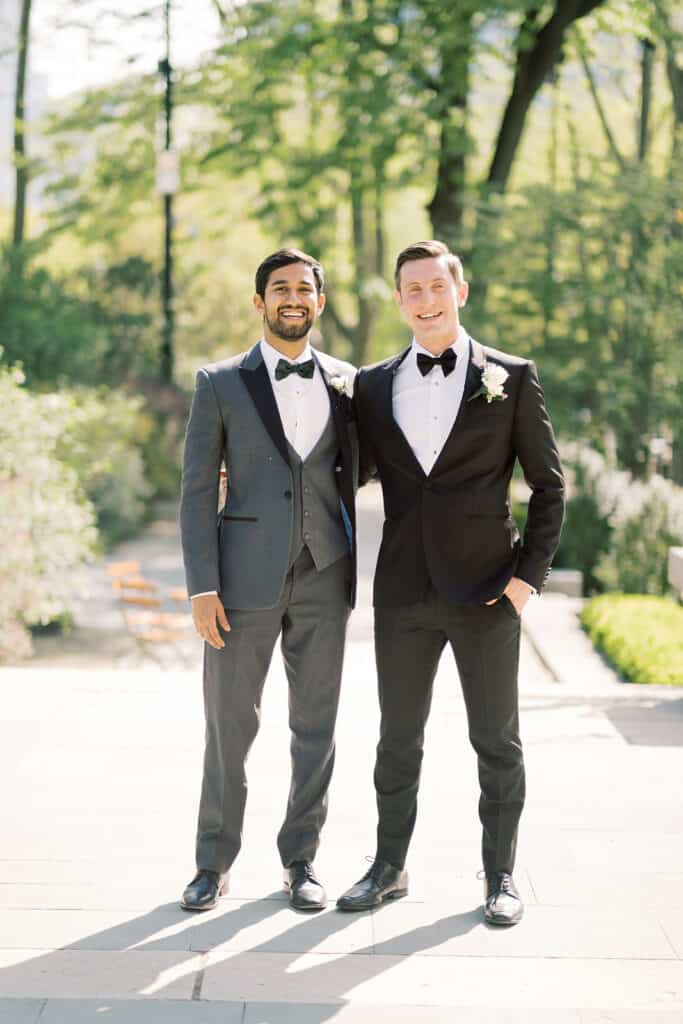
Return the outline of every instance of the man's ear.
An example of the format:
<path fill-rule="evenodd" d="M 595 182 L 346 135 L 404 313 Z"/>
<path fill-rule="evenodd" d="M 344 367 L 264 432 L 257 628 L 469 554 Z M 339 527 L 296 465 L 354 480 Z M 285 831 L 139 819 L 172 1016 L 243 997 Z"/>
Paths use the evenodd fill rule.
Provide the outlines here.
<path fill-rule="evenodd" d="M 458 287 L 458 307 L 464 307 L 467 301 L 469 289 L 469 285 L 468 282 L 462 281 Z"/>
<path fill-rule="evenodd" d="M 401 308 L 402 304 L 401 294 L 398 290 L 394 289 L 393 293 L 396 304 Z"/>
<path fill-rule="evenodd" d="M 259 294 L 255 293 L 252 298 L 252 302 L 258 314 L 262 316 L 265 310 L 265 306 L 263 300 Z"/>

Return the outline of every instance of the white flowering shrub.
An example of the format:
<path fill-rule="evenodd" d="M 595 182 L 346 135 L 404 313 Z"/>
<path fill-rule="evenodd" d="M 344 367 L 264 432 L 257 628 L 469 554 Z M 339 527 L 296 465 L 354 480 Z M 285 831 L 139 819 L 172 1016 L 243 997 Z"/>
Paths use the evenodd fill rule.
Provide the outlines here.
<path fill-rule="evenodd" d="M 32 648 L 27 626 L 48 622 L 71 611 L 73 598 L 72 570 L 84 561 L 92 552 L 97 537 L 92 506 L 84 494 L 75 471 L 57 458 L 56 453 L 61 427 L 60 422 L 46 414 L 42 400 L 22 388 L 23 378 L 21 371 L 0 366 L 0 538 L 0 659 L 28 655 Z"/>
<path fill-rule="evenodd" d="M 607 542 L 603 543 L 596 559 L 595 576 L 604 589 L 621 591 L 626 593 L 665 594 L 669 591 L 667 576 L 668 548 L 683 545 L 683 488 L 656 473 L 646 481 L 635 480 L 630 473 L 611 467 L 600 453 L 578 443 L 561 444 L 563 463 L 567 469 L 569 508 L 576 501 L 591 502 L 598 518 L 607 528 Z"/>

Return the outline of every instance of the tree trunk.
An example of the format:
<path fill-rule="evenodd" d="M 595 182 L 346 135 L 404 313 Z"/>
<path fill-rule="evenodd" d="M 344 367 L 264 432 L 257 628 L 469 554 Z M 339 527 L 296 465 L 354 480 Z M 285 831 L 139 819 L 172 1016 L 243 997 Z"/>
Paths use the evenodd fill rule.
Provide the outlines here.
<path fill-rule="evenodd" d="M 26 161 L 25 128 L 26 105 L 25 101 L 31 5 L 31 0 L 22 0 L 18 39 L 14 118 L 14 160 L 16 177 L 13 227 L 13 246 L 20 246 L 24 239 L 25 229 L 26 196 L 28 181 L 28 173 Z"/>
<path fill-rule="evenodd" d="M 567 30 L 573 22 L 585 16 L 601 4 L 605 0 L 557 0 L 553 14 L 539 31 L 536 27 L 535 11 L 527 16 L 521 30 L 518 44 L 516 68 L 513 85 L 500 127 L 487 181 L 489 187 L 501 192 L 505 191 L 514 160 L 522 135 L 527 115 L 533 99 L 551 71 L 560 60 Z M 525 42 L 531 35 L 532 45 L 527 48 Z"/>
<path fill-rule="evenodd" d="M 441 113 L 436 188 L 427 208 L 432 225 L 434 236 L 456 250 L 461 247 L 461 238 L 466 178 L 468 142 L 467 131 L 467 115 L 469 84 L 469 64 L 471 56 L 471 16 L 463 19 L 456 32 L 452 31 L 447 34 L 442 44 L 439 98 Z"/>
<path fill-rule="evenodd" d="M 651 106 L 652 86 L 652 75 L 655 46 L 649 39 L 641 39 L 641 100 L 639 124 L 638 155 L 638 163 L 643 163 L 647 154 L 649 143 L 649 118 Z"/>
<path fill-rule="evenodd" d="M 354 290 L 358 305 L 358 315 L 352 331 L 352 361 L 357 367 L 365 361 L 373 315 L 372 303 L 367 296 L 364 288 L 370 268 L 366 267 L 366 248 L 365 225 L 364 192 L 359 182 L 352 182 L 351 189 L 353 270 L 354 274 Z"/>

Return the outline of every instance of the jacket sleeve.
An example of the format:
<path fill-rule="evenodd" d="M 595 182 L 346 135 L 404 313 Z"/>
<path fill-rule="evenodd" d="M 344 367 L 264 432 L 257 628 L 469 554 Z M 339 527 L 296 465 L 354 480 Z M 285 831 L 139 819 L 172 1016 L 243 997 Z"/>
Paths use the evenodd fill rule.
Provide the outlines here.
<path fill-rule="evenodd" d="M 515 574 L 540 591 L 547 578 L 552 560 L 559 543 L 565 503 L 563 474 L 552 426 L 545 405 L 544 396 L 534 363 L 526 364 L 517 403 L 514 428 L 515 449 L 527 483 L 532 490 L 523 541 Z"/>
<path fill-rule="evenodd" d="M 220 472 L 225 440 L 223 421 L 209 375 L 205 370 L 199 370 L 185 438 L 180 511 L 181 540 L 189 595 L 220 590 L 217 518 Z"/>

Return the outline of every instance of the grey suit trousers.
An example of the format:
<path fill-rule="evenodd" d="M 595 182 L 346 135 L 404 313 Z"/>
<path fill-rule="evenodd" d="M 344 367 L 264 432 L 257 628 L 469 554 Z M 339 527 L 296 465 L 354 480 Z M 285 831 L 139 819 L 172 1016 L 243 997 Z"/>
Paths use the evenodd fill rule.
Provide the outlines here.
<path fill-rule="evenodd" d="M 262 692 L 275 644 L 279 635 L 289 688 L 289 715 L 292 773 L 285 819 L 278 835 L 278 847 L 284 867 L 296 860 L 312 861 L 318 848 L 320 832 L 327 815 L 327 792 L 334 764 L 334 732 L 338 705 L 347 622 L 349 617 L 350 559 L 346 555 L 321 572 L 316 571 L 310 552 L 305 547 L 289 571 L 280 600 L 274 608 L 254 610 L 226 610 L 232 630 L 222 634 L 226 645 L 221 651 L 205 644 L 204 685 L 206 744 L 196 850 L 197 867 L 225 873 L 240 850 L 247 789 L 245 762 L 259 727 Z"/>

